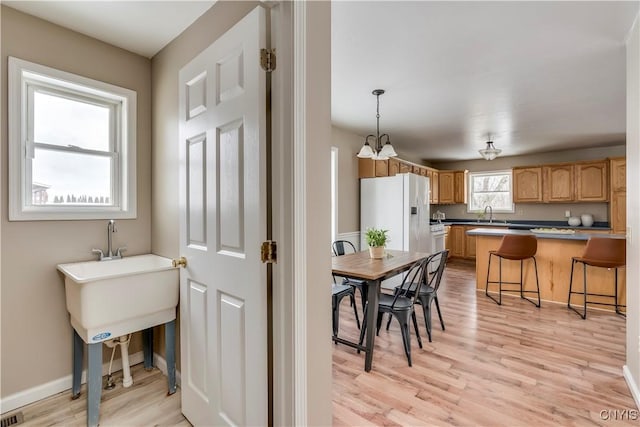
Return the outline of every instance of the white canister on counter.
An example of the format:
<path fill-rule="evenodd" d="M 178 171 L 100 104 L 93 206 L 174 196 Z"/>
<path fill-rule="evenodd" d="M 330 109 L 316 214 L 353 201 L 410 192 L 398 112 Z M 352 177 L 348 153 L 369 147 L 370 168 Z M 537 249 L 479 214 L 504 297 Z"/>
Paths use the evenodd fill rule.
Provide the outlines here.
<path fill-rule="evenodd" d="M 586 227 L 590 227 L 592 226 L 594 222 L 593 216 L 594 215 L 586 213 L 588 214 L 583 214 L 581 215 L 581 219 L 582 225 Z"/>
<path fill-rule="evenodd" d="M 579 217 L 573 216 L 568 218 L 568 225 L 573 226 L 580 226 L 581 224 L 581 220 Z"/>

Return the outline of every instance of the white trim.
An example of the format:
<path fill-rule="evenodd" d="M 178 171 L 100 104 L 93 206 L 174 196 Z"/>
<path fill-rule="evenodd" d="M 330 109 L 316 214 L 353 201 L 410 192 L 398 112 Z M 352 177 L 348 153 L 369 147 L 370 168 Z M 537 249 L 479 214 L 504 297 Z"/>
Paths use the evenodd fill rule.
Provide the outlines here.
<path fill-rule="evenodd" d="M 515 205 L 513 201 L 513 169 L 501 169 L 503 170 L 481 171 L 475 171 L 467 173 L 467 196 L 466 213 L 475 213 L 479 210 L 471 209 L 471 205 L 472 195 L 473 191 L 472 180 L 474 176 L 504 175 L 510 175 L 509 187 L 509 191 L 512 201 L 510 209 L 495 209 L 494 207 L 493 213 L 515 213 Z"/>
<path fill-rule="evenodd" d="M 124 219 L 137 218 L 136 178 L 137 96 L 135 91 L 52 68 L 13 57 L 8 57 L 8 97 L 9 193 L 9 221 L 36 220 Z M 27 115 L 32 113 L 28 100 L 28 92 L 33 85 L 40 87 L 54 87 L 61 91 L 73 93 L 75 98 L 100 99 L 102 103 L 107 103 L 117 112 L 114 125 L 116 129 L 112 149 L 115 153 L 112 168 L 112 194 L 114 206 L 35 206 L 31 204 L 31 189 L 26 188 L 31 181 L 25 177 L 30 174 L 31 162 L 27 160 L 25 155 L 27 148 L 33 149 L 34 142 L 28 137 Z M 55 149 L 62 150 L 62 146 Z"/>
<path fill-rule="evenodd" d="M 273 239 L 278 242 L 278 263 L 273 266 L 273 397 L 273 409 L 274 425 L 281 426 L 294 425 L 294 395 L 296 388 L 295 377 L 293 332 L 297 326 L 293 319 L 295 306 L 294 301 L 293 248 L 294 244 L 292 225 L 293 211 L 293 168 L 292 131 L 293 127 L 292 90 L 292 39 L 293 27 L 292 2 L 283 1 L 275 3 L 271 9 L 271 47 L 277 49 L 277 68 L 272 74 L 271 97 L 272 101 L 272 197 Z"/>
<path fill-rule="evenodd" d="M 339 151 L 339 147 L 332 146 L 331 149 L 331 236 L 332 240 L 338 240 L 338 223 L 339 201 Z"/>
<path fill-rule="evenodd" d="M 632 374 L 627 365 L 623 365 L 623 375 L 638 409 L 640 409 L 640 390 L 637 383 L 635 382 Z"/>
<path fill-rule="evenodd" d="M 293 2 L 293 151 L 294 155 L 293 174 L 293 193 L 294 215 L 293 219 L 294 233 L 294 281 L 296 288 L 294 295 L 294 329 L 293 333 L 294 347 L 294 425 L 308 425 L 308 411 L 307 404 L 308 398 L 307 357 L 307 320 L 306 316 L 307 296 L 307 271 L 306 264 L 307 260 L 306 185 L 306 97 L 306 54 L 307 32 L 306 23 L 307 7 L 306 2 Z"/>

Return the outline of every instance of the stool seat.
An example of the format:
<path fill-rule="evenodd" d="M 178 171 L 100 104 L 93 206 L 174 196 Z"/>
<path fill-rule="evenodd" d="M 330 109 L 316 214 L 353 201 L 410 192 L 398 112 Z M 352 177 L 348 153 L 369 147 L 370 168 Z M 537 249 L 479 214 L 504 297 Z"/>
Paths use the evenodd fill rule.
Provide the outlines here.
<path fill-rule="evenodd" d="M 618 238 L 590 237 L 585 248 L 583 255 L 580 257 L 572 257 L 572 263 L 568 301 L 567 306 L 578 314 L 584 319 L 586 319 L 587 309 L 587 304 L 594 304 L 614 306 L 617 314 L 624 315 L 626 314 L 620 311 L 620 307 L 627 307 L 618 303 L 618 269 L 626 266 L 626 243 L 625 239 Z M 602 268 L 615 269 L 614 288 L 614 294 L 601 294 L 589 293 L 587 289 L 587 265 Z M 573 285 L 574 267 L 576 263 L 583 263 L 583 291 L 573 291 Z M 571 296 L 574 294 L 583 294 L 583 312 L 581 313 L 571 305 Z M 613 298 L 615 303 L 606 303 L 599 301 L 588 300 L 588 296 L 593 296 Z"/>
<path fill-rule="evenodd" d="M 504 235 L 501 242 L 500 247 L 496 250 L 489 251 L 489 256 L 487 278 L 485 290 L 485 295 L 501 306 L 501 301 L 502 291 L 519 291 L 521 298 L 525 299 L 540 308 L 540 295 L 537 268 L 537 263 L 535 257 L 537 250 L 537 240 L 535 236 L 531 235 L 519 235 Z M 502 259 L 520 261 L 520 282 L 507 282 L 502 280 Z M 537 290 L 523 290 L 523 261 L 530 258 L 534 264 L 534 269 L 536 277 L 536 282 Z M 491 257 L 496 255 L 499 259 L 499 281 L 494 281 L 489 280 L 491 268 Z M 489 292 L 489 284 L 495 284 L 499 284 L 498 299 L 494 298 Z M 503 289 L 503 284 L 518 284 L 520 289 Z M 537 293 L 537 303 L 529 298 L 524 296 L 525 293 Z"/>

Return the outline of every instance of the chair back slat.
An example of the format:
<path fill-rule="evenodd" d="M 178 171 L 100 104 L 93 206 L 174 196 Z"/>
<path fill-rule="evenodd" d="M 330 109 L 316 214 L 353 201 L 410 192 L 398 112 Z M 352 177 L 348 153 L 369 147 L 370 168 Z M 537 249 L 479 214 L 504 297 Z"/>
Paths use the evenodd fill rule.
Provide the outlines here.
<path fill-rule="evenodd" d="M 416 261 L 408 271 L 394 296 L 394 299 L 390 308 L 394 308 L 399 297 L 411 298 L 415 304 L 418 294 L 422 285 L 426 283 L 427 279 L 427 267 L 429 263 L 438 254 L 435 254 L 430 256 L 417 261 Z"/>
<path fill-rule="evenodd" d="M 333 252 L 335 256 L 341 256 L 347 253 L 355 253 L 356 251 L 355 246 L 350 241 L 346 240 L 338 240 L 333 242 L 332 247 Z M 348 249 L 352 252 L 347 252 Z"/>

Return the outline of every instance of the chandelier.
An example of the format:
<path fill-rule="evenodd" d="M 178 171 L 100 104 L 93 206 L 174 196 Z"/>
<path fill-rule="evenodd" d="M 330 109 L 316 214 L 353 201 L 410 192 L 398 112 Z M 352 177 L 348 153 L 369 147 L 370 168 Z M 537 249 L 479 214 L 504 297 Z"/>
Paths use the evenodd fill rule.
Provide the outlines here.
<path fill-rule="evenodd" d="M 496 149 L 493 144 L 493 142 L 489 139 L 486 143 L 486 148 L 478 150 L 482 157 L 486 160 L 492 160 L 496 158 L 501 152 L 503 150 L 499 149 Z"/>
<path fill-rule="evenodd" d="M 386 92 L 382 89 L 376 89 L 371 93 L 377 97 L 376 122 L 376 135 L 370 134 L 365 139 L 365 143 L 357 155 L 360 158 L 370 158 L 376 160 L 387 160 L 388 158 L 398 156 L 390 142 L 389 135 L 385 134 L 380 135 L 379 124 L 379 120 L 380 116 L 379 111 L 379 96 Z M 374 137 L 374 148 L 369 143 L 369 139 Z M 386 141 L 383 145 L 382 140 L 385 136 Z"/>

